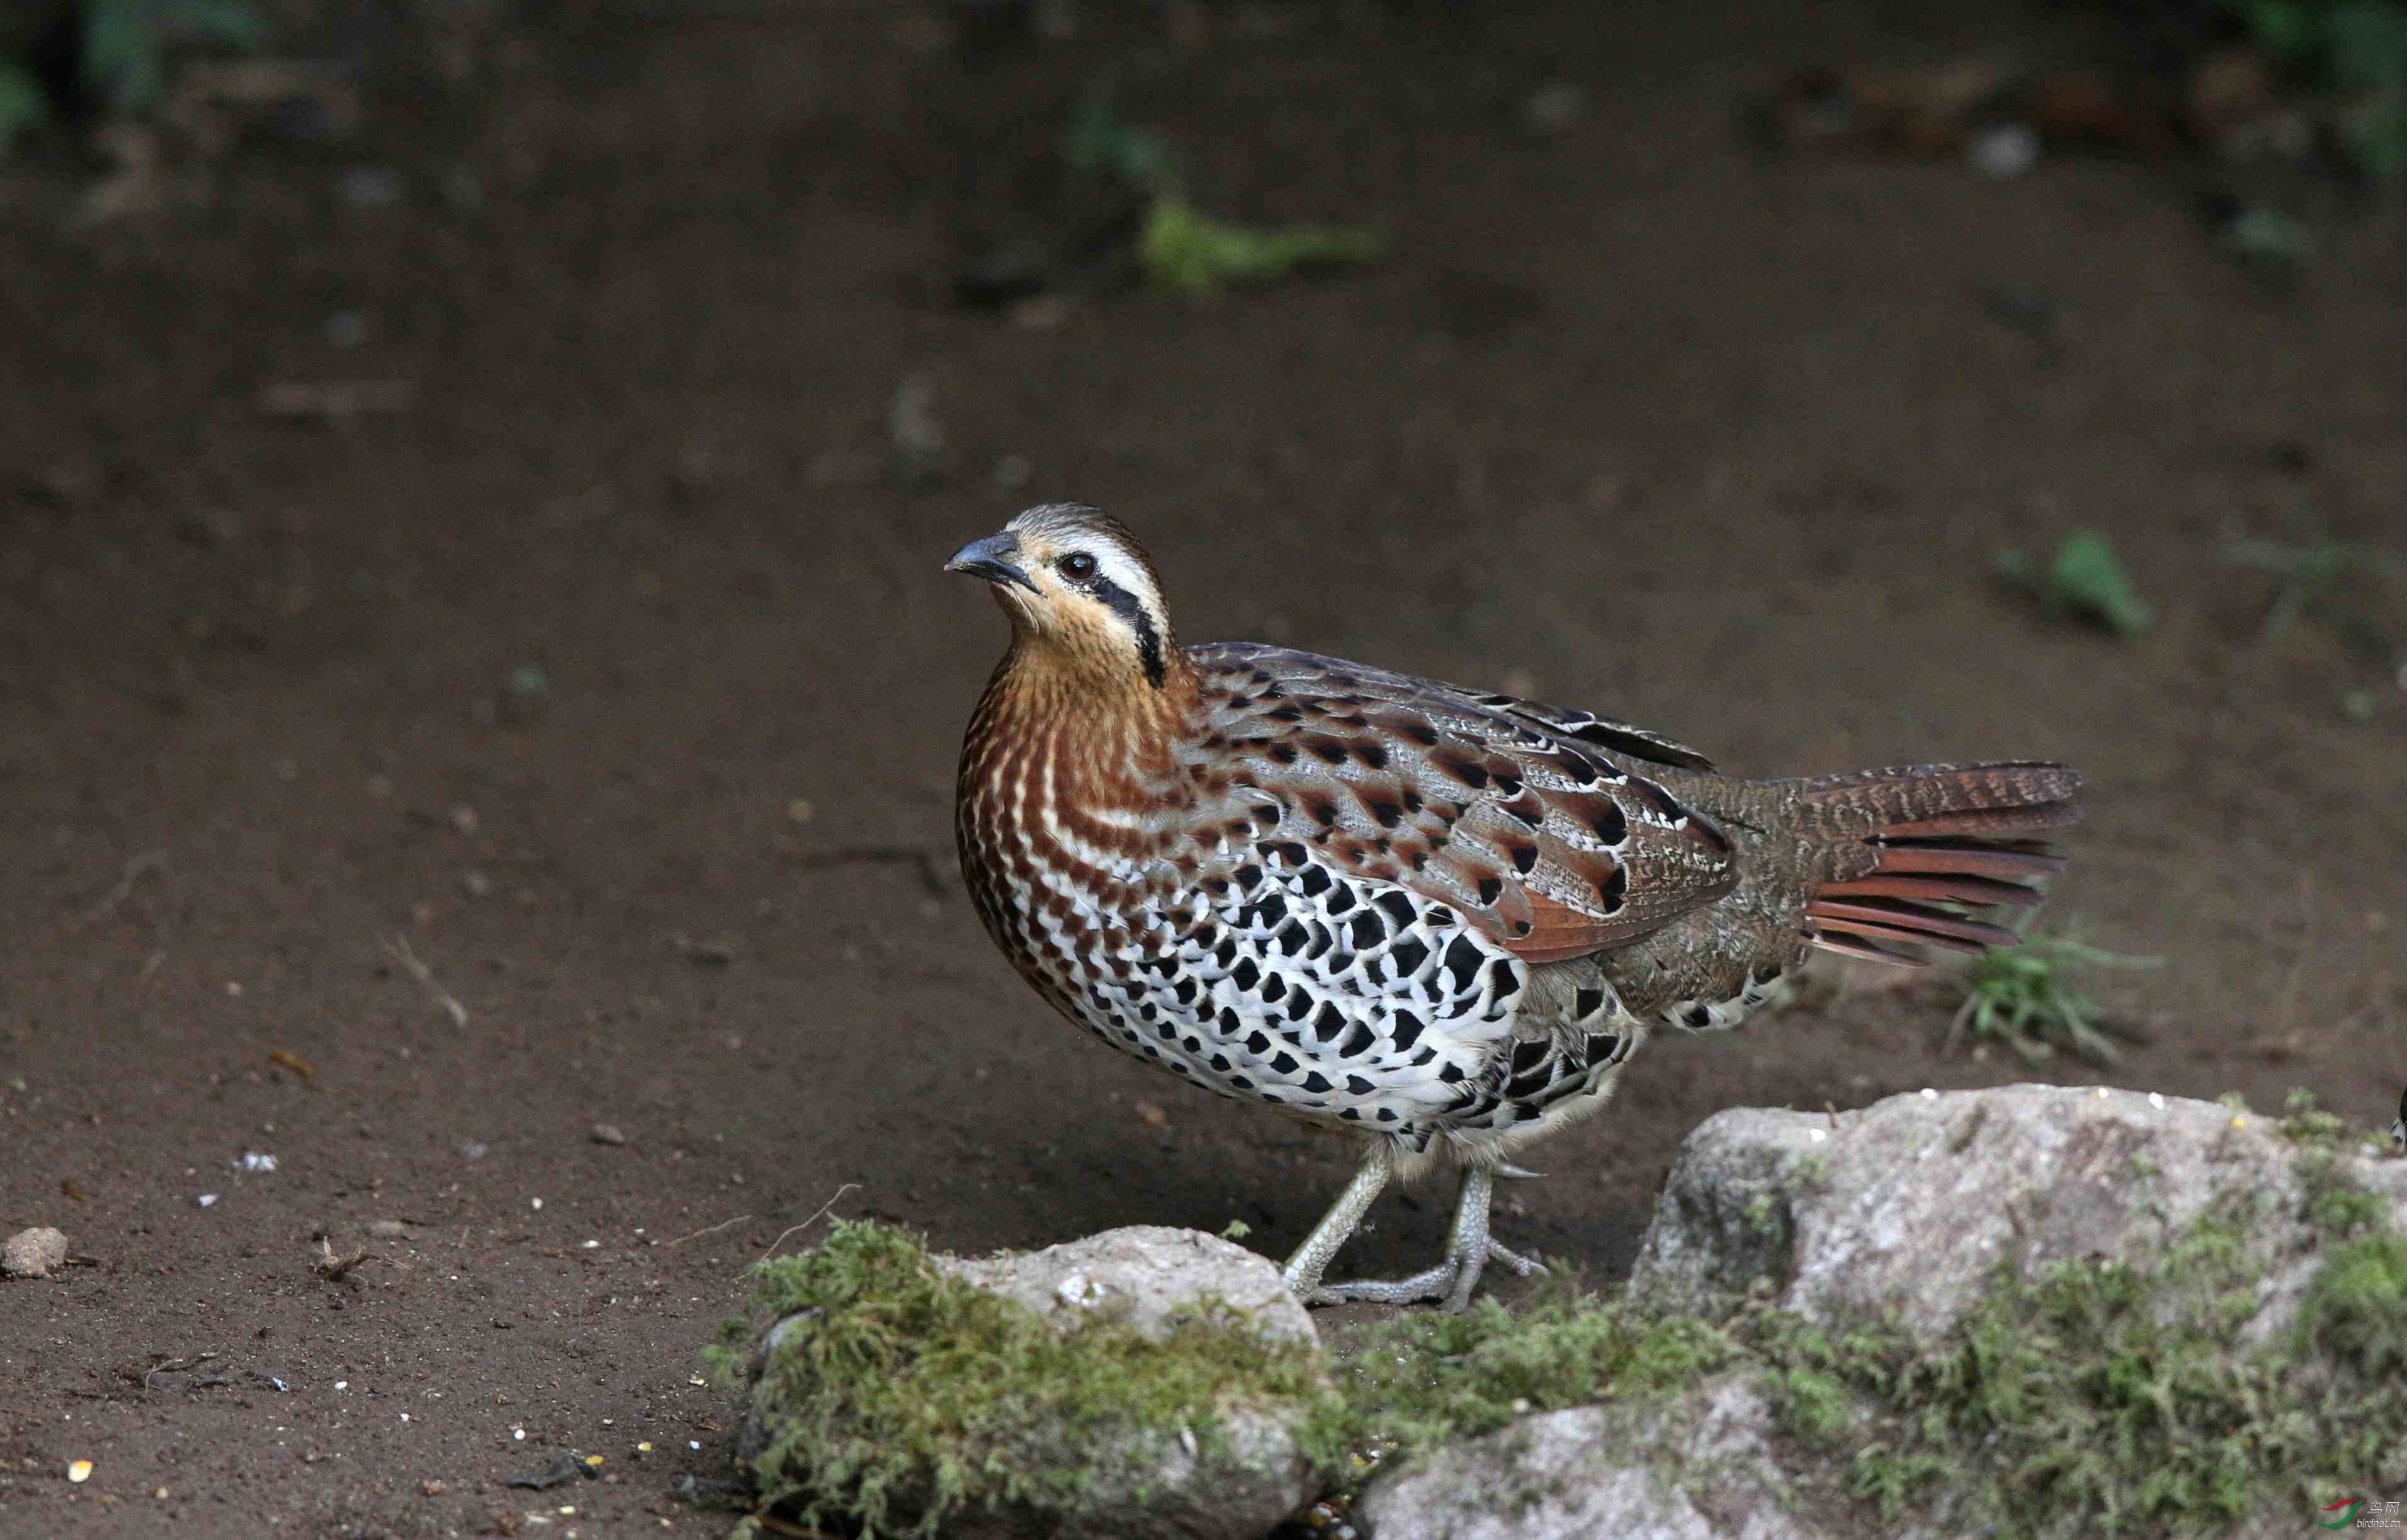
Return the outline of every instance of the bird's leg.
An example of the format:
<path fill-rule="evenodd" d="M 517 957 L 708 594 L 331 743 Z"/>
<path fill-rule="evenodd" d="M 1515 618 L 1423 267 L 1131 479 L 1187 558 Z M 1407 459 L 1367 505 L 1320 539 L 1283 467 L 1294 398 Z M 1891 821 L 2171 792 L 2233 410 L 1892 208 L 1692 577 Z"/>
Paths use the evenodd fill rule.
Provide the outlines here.
<path fill-rule="evenodd" d="M 1366 1302 L 1401 1305 L 1436 1298 L 1449 1314 L 1465 1309 L 1488 1260 L 1500 1261 L 1522 1276 L 1545 1270 L 1538 1262 L 1505 1248 L 1491 1237 L 1488 1228 L 1495 1173 L 1476 1164 L 1466 1170 L 1446 1258 L 1436 1266 L 1403 1278 L 1389 1280 L 1355 1280 L 1333 1285 L 1317 1284 L 1296 1291 L 1306 1304 Z M 1364 1181 L 1360 1176 L 1298 1254 L 1299 1261 L 1313 1248 Z M 1360 1206 L 1346 1215 L 1344 1233 L 1349 1233 L 1361 1214 Z M 1384 1170 L 1360 1205 L 1364 1207 L 1385 1181 Z M 1291 1288 L 1298 1282 L 1297 1262 L 1291 1262 L 1287 1272 Z M 1318 1261 L 1323 1268 L 1328 1259 L 1325 1253 Z"/>
<path fill-rule="evenodd" d="M 1321 1279 L 1331 1260 L 1354 1233 L 1365 1213 L 1388 1183 L 1391 1173 L 1385 1152 L 1374 1149 L 1368 1154 L 1352 1180 L 1281 1269 L 1288 1288 L 1304 1304 L 1324 1303 Z"/>
<path fill-rule="evenodd" d="M 1518 1276 L 1527 1276 L 1545 1268 L 1532 1259 L 1516 1253 L 1493 1239 L 1488 1229 L 1494 1172 L 1476 1165 L 1466 1172 L 1449 1244 L 1448 1261 L 1457 1267 L 1456 1276 L 1443 1306 L 1446 1313 L 1458 1313 L 1466 1308 L 1487 1262 L 1493 1259 L 1503 1262 Z"/>

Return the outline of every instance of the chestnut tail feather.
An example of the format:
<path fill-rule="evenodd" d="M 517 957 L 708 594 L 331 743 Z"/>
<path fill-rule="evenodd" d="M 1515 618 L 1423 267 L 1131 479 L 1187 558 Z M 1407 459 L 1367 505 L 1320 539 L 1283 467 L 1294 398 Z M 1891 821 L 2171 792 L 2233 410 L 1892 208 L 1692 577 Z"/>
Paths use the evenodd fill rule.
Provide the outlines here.
<path fill-rule="evenodd" d="M 2034 904 L 2043 896 L 2033 884 L 2060 870 L 2063 861 L 2029 834 L 2075 822 L 2080 776 L 2069 767 L 2041 762 L 1958 766 L 1917 766 L 1849 773 L 1792 782 L 1802 833 L 1816 848 L 1806 917 L 1811 934 L 1821 948 L 1902 965 L 1924 966 L 1930 958 L 1900 944 L 1974 953 L 2019 940 L 2014 930 L 1936 905 L 1980 910 Z"/>

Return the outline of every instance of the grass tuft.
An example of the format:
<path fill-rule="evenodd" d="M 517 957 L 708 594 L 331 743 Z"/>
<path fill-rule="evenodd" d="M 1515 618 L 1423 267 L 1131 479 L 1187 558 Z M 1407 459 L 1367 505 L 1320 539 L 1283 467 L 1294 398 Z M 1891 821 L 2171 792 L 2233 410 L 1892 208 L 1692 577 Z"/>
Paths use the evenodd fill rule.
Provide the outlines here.
<path fill-rule="evenodd" d="M 2160 965 L 2162 959 L 2113 953 L 2076 940 L 2071 934 L 2034 929 L 2028 910 L 2015 923 L 2020 945 L 1992 948 L 1972 962 L 1962 977 L 1964 997 L 1951 1022 L 1946 1045 L 1953 1048 L 1964 1036 L 2004 1043 L 2028 1062 L 2042 1062 L 2061 1049 L 2096 1062 L 2114 1063 L 2120 1058 L 2113 1037 L 2123 1034 L 2104 1021 L 2079 984 L 2080 977 L 2092 967 L 2146 968 Z"/>
<path fill-rule="evenodd" d="M 1385 249 L 1385 238 L 1377 230 L 1349 226 L 1301 225 L 1265 230 L 1211 219 L 1196 210 L 1186 194 L 1173 151 L 1161 135 L 1127 119 L 1119 109 L 1113 82 L 1105 77 L 1075 98 L 1060 146 L 1063 164 L 1075 172 L 1108 180 L 1146 195 L 1148 201 L 1135 251 L 1147 282 L 1158 289 L 1193 298 L 1210 298 L 1233 284 L 1266 282 L 1301 273 L 1371 261 Z"/>
<path fill-rule="evenodd" d="M 1358 227 L 1296 226 L 1263 231 L 1204 218 L 1175 193 L 1155 198 L 1139 240 L 1139 257 L 1147 278 L 1156 287 L 1192 297 L 1211 296 L 1232 283 L 1265 281 L 1309 270 L 1367 261 L 1380 254 L 1385 241 L 1377 232 Z"/>
<path fill-rule="evenodd" d="M 1995 568 L 2008 582 L 2032 594 L 2044 608 L 2087 620 L 2127 638 L 2147 631 L 2153 616 L 2104 534 L 2092 530 L 2078 530 L 2066 536 L 2044 569 L 2023 552 L 2010 550 L 1998 556 Z"/>

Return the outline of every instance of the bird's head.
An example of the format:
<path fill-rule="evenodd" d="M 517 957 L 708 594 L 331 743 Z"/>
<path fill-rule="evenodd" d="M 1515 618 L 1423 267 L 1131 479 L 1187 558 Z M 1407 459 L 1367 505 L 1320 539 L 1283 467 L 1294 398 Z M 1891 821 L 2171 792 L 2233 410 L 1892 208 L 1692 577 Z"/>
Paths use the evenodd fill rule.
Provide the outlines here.
<path fill-rule="evenodd" d="M 1092 684 L 1137 684 L 1159 692 L 1176 661 L 1175 639 L 1153 564 L 1124 525 L 1098 509 L 1079 504 L 1048 504 L 1022 511 L 999 533 L 963 547 L 947 563 L 947 570 L 969 574 L 986 580 L 1013 622 L 1016 650 L 1035 654 L 1046 663 Z"/>

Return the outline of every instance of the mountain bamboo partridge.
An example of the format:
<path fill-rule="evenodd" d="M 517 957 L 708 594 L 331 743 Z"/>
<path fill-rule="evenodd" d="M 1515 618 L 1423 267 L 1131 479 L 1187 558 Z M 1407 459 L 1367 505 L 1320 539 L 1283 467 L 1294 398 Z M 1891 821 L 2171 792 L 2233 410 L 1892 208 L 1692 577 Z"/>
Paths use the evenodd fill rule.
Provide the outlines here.
<path fill-rule="evenodd" d="M 1256 643 L 1178 646 L 1152 563 L 1123 524 L 1090 506 L 1035 506 L 955 554 L 947 567 L 986 580 L 1010 620 L 1012 642 L 972 716 L 959 772 L 956 833 L 966 883 L 988 932 L 1038 994 L 1106 1043 L 1208 1090 L 1361 1136 L 1361 1170 L 1285 1266 L 1288 1283 L 1305 1302 L 1438 1300 L 1461 1308 L 1489 1261 L 1533 1269 L 1488 1233 L 1491 1185 L 1521 1147 L 1602 1107 L 1649 1032 L 1730 1029 L 1816 949 L 1913 965 L 1929 947 L 1977 951 L 2015 935 L 1967 912 L 2038 901 L 2032 883 L 2061 864 L 2030 836 L 2073 820 L 2078 775 L 2052 763 L 1918 766 L 1760 782 L 1717 775 L 1701 754 L 1653 732 L 1594 715 Z M 1447 1255 L 1431 1270 L 1401 1280 L 1325 1283 L 1327 1266 L 1386 1184 L 1443 1157 L 1465 1170 Z"/>

